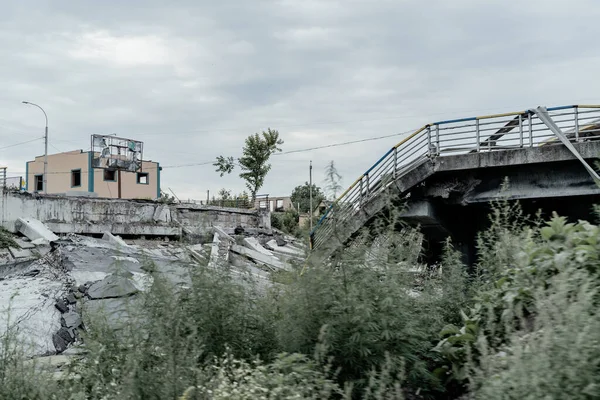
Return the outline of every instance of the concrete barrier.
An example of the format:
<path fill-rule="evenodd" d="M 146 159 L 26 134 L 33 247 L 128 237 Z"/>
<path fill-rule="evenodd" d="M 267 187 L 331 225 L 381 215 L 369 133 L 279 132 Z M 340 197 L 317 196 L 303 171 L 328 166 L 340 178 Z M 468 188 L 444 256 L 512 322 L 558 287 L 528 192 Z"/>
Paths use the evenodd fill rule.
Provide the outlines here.
<path fill-rule="evenodd" d="M 234 228 L 238 226 L 257 229 L 264 224 L 265 216 L 259 217 L 257 210 L 249 210 L 190 205 L 171 205 L 143 200 L 130 200 L 44 195 L 4 191 L 1 200 L 1 226 L 12 232 L 17 232 L 16 224 L 19 218 L 39 220 L 53 232 L 57 234 L 75 233 L 80 234 L 95 234 L 102 235 L 105 231 L 116 235 L 173 236 L 181 236 L 184 230 L 200 235 L 212 235 L 213 226 L 217 225 L 226 228 Z"/>

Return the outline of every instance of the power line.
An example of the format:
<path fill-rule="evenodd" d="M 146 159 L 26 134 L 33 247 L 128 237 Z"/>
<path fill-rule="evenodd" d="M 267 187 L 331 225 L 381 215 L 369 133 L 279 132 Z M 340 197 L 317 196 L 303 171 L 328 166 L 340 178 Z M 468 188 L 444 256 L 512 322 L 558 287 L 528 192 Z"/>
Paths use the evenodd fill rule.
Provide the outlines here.
<path fill-rule="evenodd" d="M 39 138 L 32 139 L 28 141 L 18 143 L 10 145 L 3 147 L 0 148 L 0 150 L 2 150 L 18 146 L 29 143 L 39 140 L 43 139 L 43 137 L 39 137 Z"/>
<path fill-rule="evenodd" d="M 379 140 L 392 137 L 410 133 L 415 131 L 415 129 L 410 130 L 394 134 L 376 137 L 362 139 L 351 141 L 344 142 L 325 145 L 308 148 L 288 151 L 283 152 L 279 153 L 275 153 L 274 155 L 280 155 L 296 153 L 304 152 L 326 148 L 336 147 L 364 142 L 371 141 Z"/>
<path fill-rule="evenodd" d="M 371 141 L 384 139 L 401 135 L 413 132 L 414 128 L 403 132 L 387 135 L 356 140 L 330 144 L 312 147 L 310 148 L 293 150 L 280 153 L 276 153 L 273 155 L 280 155 L 305 152 L 326 148 L 336 147 Z M 172 169 L 196 166 L 214 165 L 215 161 L 205 161 L 205 162 L 181 164 L 169 165 L 161 166 L 160 168 Z M 72 172 L 70 171 L 58 171 L 48 172 L 48 174 L 69 174 Z M 148 167 L 143 169 L 143 171 L 156 170 L 158 167 Z M 90 170 L 82 171 L 82 173 L 86 173 Z M 11 172 L 14 173 L 25 173 L 23 172 Z M 239 167 L 239 162 L 235 164 Z"/>

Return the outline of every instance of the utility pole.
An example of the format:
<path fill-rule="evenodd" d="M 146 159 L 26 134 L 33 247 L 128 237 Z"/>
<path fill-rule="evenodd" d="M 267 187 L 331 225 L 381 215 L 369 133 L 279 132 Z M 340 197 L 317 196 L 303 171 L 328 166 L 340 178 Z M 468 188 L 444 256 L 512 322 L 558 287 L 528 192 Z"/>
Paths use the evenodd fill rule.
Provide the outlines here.
<path fill-rule="evenodd" d="M 31 105 L 36 107 L 40 109 L 44 113 L 45 119 L 45 144 L 44 161 L 43 184 L 43 190 L 44 194 L 47 194 L 47 177 L 48 155 L 48 120 L 47 115 L 43 108 L 37 104 L 25 101 L 22 101 L 23 104 Z"/>
<path fill-rule="evenodd" d="M 313 209 L 312 188 L 312 160 L 310 161 L 309 172 L 309 208 L 310 208 L 309 212 L 310 228 L 311 233 L 313 229 Z"/>

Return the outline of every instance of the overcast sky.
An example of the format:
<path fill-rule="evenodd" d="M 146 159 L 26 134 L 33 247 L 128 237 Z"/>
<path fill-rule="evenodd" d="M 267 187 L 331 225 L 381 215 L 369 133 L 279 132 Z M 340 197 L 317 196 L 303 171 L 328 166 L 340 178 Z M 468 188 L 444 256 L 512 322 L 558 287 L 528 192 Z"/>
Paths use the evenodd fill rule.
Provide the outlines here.
<path fill-rule="evenodd" d="M 43 136 L 44 119 L 40 111 L 21 104 L 22 99 L 40 104 L 48 112 L 50 131 L 50 153 L 80 149 L 89 150 L 90 134 L 116 134 L 145 142 L 145 158 L 162 163 L 162 190 L 172 189 L 181 198 L 202 199 L 224 187 L 240 193 L 245 186 L 236 173 L 221 179 L 212 166 L 182 166 L 214 160 L 218 154 L 240 156 L 245 136 L 269 128 L 278 129 L 287 151 L 404 132 L 436 120 L 518 110 L 541 105 L 600 103 L 600 3 L 596 0 L 487 0 L 417 1 L 389 0 L 240 0 L 236 1 L 80 0 L 4 1 L 0 15 L 0 148 Z M 260 192 L 288 196 L 294 187 L 308 180 L 309 159 L 313 161 L 315 182 L 322 185 L 326 163 L 334 159 L 346 187 L 400 139 L 402 135 L 382 140 L 273 157 L 273 168 Z M 9 175 L 24 174 L 25 162 L 43 153 L 43 139 L 0 150 L 0 162 L 9 167 Z"/>

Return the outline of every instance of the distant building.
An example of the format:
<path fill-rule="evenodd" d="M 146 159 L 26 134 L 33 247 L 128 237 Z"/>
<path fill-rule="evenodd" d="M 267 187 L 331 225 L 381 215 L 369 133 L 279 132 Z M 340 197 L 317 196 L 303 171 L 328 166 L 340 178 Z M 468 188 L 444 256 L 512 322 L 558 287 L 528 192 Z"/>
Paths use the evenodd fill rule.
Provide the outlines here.
<path fill-rule="evenodd" d="M 312 215 L 313 221 L 319 217 L 321 217 L 333 203 L 333 201 L 323 199 L 313 210 Z M 309 226 L 310 222 L 310 213 L 308 212 L 306 213 L 301 213 L 299 216 L 299 224 L 301 227 L 305 227 Z"/>
<path fill-rule="evenodd" d="M 319 216 L 324 214 L 327 210 L 333 203 L 333 201 L 328 200 L 324 199 L 319 203 L 313 211 L 313 216 Z"/>
<path fill-rule="evenodd" d="M 271 197 L 266 195 L 264 196 L 257 196 L 255 203 L 255 208 L 264 210 L 267 209 L 272 212 L 283 212 L 290 209 L 295 209 L 295 206 L 293 205 L 290 197 Z"/>
<path fill-rule="evenodd" d="M 91 151 L 76 150 L 57 154 L 48 155 L 48 161 L 47 194 L 63 194 L 76 192 L 93 193 L 99 197 L 110 198 L 118 198 L 119 186 L 119 172 L 115 170 L 91 168 L 93 156 Z M 160 176 L 161 168 L 158 162 L 148 161 L 142 161 L 141 172 L 131 172 L 121 171 L 120 175 L 121 183 L 121 198 L 128 199 L 155 199 L 160 197 Z M 26 162 L 26 178 L 25 189 L 29 192 L 43 192 L 44 156 L 38 156 L 32 161 Z"/>

